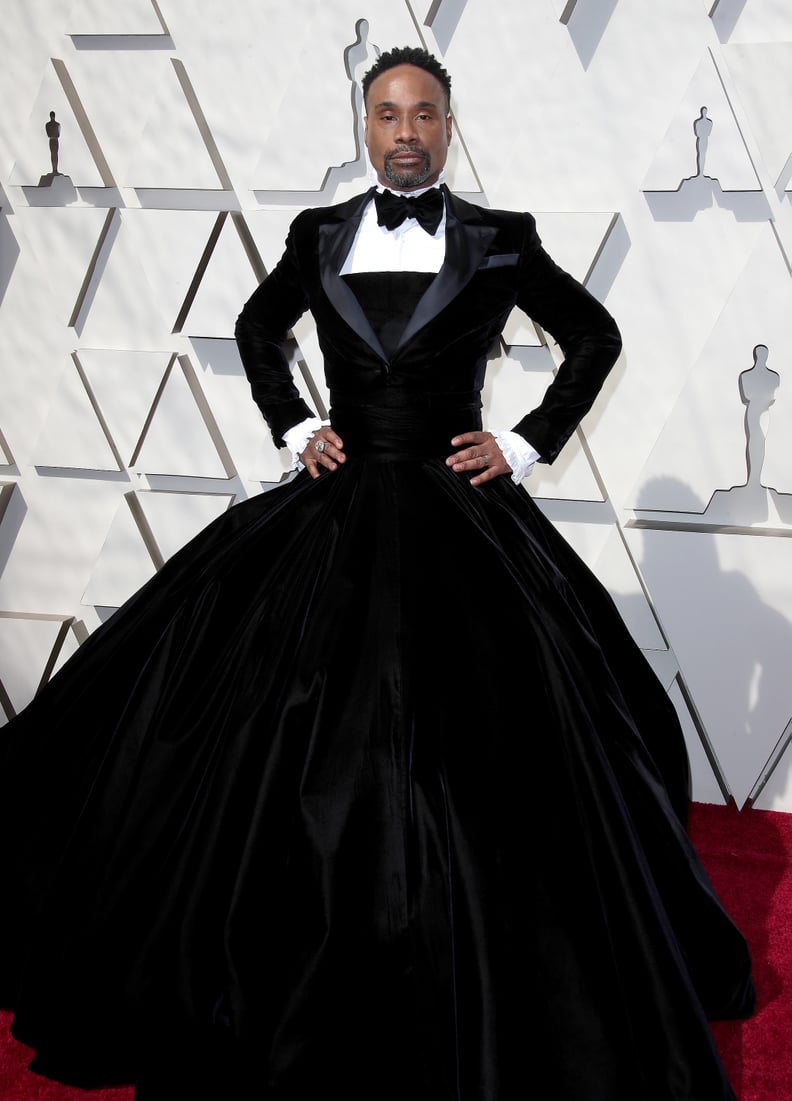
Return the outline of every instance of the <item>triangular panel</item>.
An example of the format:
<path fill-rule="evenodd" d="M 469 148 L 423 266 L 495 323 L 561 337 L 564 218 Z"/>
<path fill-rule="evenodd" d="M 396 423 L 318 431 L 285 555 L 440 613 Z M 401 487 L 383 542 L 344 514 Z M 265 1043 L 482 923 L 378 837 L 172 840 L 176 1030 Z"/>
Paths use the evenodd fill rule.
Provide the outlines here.
<path fill-rule="evenodd" d="M 774 234 L 769 226 L 764 229 L 755 248 L 661 432 L 627 504 L 642 509 L 703 512 L 715 491 L 746 484 L 746 408 L 741 395 L 741 380 L 754 364 L 754 349 L 763 344 L 768 349 L 767 366 L 780 380 L 755 432 L 766 432 L 766 449 L 760 477 L 762 483 L 784 493 L 792 493 L 792 465 L 789 460 L 788 440 L 792 437 L 792 373 L 787 367 L 792 338 L 792 284 Z"/>
<path fill-rule="evenodd" d="M 522 417 L 539 404 L 547 387 L 552 381 L 555 364 L 548 347 L 530 348 L 516 348 L 489 363 L 483 393 L 485 426 L 491 430 L 511 430 Z M 526 486 L 532 496 L 597 501 L 603 501 L 603 496 L 577 433 L 565 446 L 561 454 L 552 465 L 537 463 L 526 481 Z"/>
<path fill-rule="evenodd" d="M 74 361 L 70 359 L 62 373 L 42 431 L 32 451 L 32 460 L 37 466 L 100 470 L 119 470 L 121 465 L 112 450 Z"/>
<path fill-rule="evenodd" d="M 119 504 L 82 598 L 82 604 L 118 608 L 155 574 L 156 567 L 149 541 L 150 533 L 142 531 L 139 521 L 139 512 L 135 507 L 134 494 L 128 494 Z"/>
<path fill-rule="evenodd" d="M 37 185 L 42 177 L 51 177 L 52 169 L 49 140 L 45 127 L 50 121 L 50 112 L 55 111 L 55 120 L 60 126 L 57 166 L 59 172 L 67 177 L 76 186 L 102 187 L 102 176 L 84 136 L 82 128 L 53 66 L 48 63 L 26 127 L 17 134 L 14 150 L 16 160 L 9 182 L 20 185 Z"/>
<path fill-rule="evenodd" d="M 751 132 L 773 181 L 778 182 L 792 153 L 792 137 L 789 121 L 792 116 L 792 41 L 773 40 L 747 45 L 730 45 L 725 51 L 727 63 L 751 127 Z"/>
<path fill-rule="evenodd" d="M 68 628 L 68 617 L 56 616 L 51 617 L 35 616 L 18 617 L 5 614 L 0 616 L 0 682 L 15 712 L 19 712 L 31 700 L 51 669 Z"/>
<path fill-rule="evenodd" d="M 721 41 L 731 43 L 762 43 L 788 41 L 792 40 L 792 8 L 783 0 L 741 0 L 708 0 L 710 9 L 715 9 L 712 13 L 712 20 Z"/>
<path fill-rule="evenodd" d="M 684 695 L 680 689 L 678 680 L 675 680 L 668 693 L 675 706 L 682 728 L 691 768 L 691 798 L 698 802 L 717 804 L 725 803 L 724 794 L 704 746 L 695 721 L 689 709 Z"/>
<path fill-rule="evenodd" d="M 67 33 L 86 36 L 95 35 L 111 35 L 115 36 L 132 35 L 154 35 L 163 33 L 162 23 L 151 0 L 126 0 L 121 4 L 108 5 L 106 0 L 77 0 L 70 14 L 67 25 Z"/>
<path fill-rule="evenodd" d="M 51 320 L 67 325 L 75 310 L 93 258 L 107 221 L 107 210 L 80 208 L 59 209 L 55 208 L 20 208 L 16 215 L 22 225 L 26 240 L 38 264 L 39 278 L 46 281 L 51 297 L 47 307 L 54 312 Z"/>
<path fill-rule="evenodd" d="M 168 376 L 158 400 L 135 462 L 136 466 L 147 473 L 214 478 L 228 478 L 234 473 L 226 467 L 212 438 L 210 427 L 196 400 L 182 364 L 175 363 Z"/>
<path fill-rule="evenodd" d="M 137 499 L 162 556 L 165 561 L 214 520 L 226 511 L 233 502 L 233 495 L 207 494 L 151 491 L 138 493 Z"/>
<path fill-rule="evenodd" d="M 141 265 L 158 304 L 161 315 L 167 318 L 172 331 L 197 272 L 218 216 L 214 211 L 143 210 L 127 220 L 126 225 Z"/>
<path fill-rule="evenodd" d="M 792 648 L 792 573 L 789 569 L 789 540 L 697 532 L 628 529 L 625 533 L 631 552 L 636 556 L 663 629 L 679 661 L 688 688 L 738 806 L 743 806 L 792 711 L 788 658 Z"/>
<path fill-rule="evenodd" d="M 167 345 L 174 322 L 172 302 L 166 294 L 164 305 L 148 276 L 146 263 L 140 253 L 140 236 L 135 227 L 136 220 L 149 212 L 123 209 L 117 213 L 118 224 L 103 253 L 102 263 L 97 267 L 76 327 L 83 344 L 93 348 L 147 349 L 158 350 Z"/>
<path fill-rule="evenodd" d="M 642 649 L 666 651 L 668 648 L 635 567 L 618 529 L 614 526 L 609 529 L 608 536 L 594 562 L 593 568 L 598 578 L 610 592 L 621 615 L 635 640 Z"/>
<path fill-rule="evenodd" d="M 290 467 L 290 457 L 287 449 L 276 449 L 267 425 L 252 398 L 249 384 L 243 370 L 235 342 L 231 339 L 202 339 L 194 338 L 192 342 L 195 358 L 200 366 L 201 386 L 207 397 L 220 432 L 232 457 L 234 465 L 243 479 L 267 482 L 279 482 Z M 298 369 L 297 376 L 298 385 L 302 384 L 302 376 Z"/>
<path fill-rule="evenodd" d="M 220 232 L 218 239 L 199 282 L 181 329 L 184 333 L 204 337 L 217 337 L 226 338 L 233 335 L 235 323 L 243 304 L 251 293 L 251 264 L 232 218 L 226 218 Z"/>
<path fill-rule="evenodd" d="M 81 348 L 77 356 L 98 407 L 123 464 L 129 466 L 159 389 L 173 356 L 170 352 L 146 352 Z"/>
<path fill-rule="evenodd" d="M 707 52 L 702 60 L 674 116 L 642 185 L 644 191 L 676 191 L 688 180 L 703 177 L 716 181 L 723 191 L 745 191 L 760 190 L 761 186 L 711 54 Z"/>

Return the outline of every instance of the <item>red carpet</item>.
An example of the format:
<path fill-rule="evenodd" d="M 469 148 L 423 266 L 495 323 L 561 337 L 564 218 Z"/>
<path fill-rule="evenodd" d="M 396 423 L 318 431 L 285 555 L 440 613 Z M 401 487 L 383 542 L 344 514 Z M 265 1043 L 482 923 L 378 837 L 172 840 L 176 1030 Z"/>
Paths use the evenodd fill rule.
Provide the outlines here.
<path fill-rule="evenodd" d="M 739 812 L 732 808 L 695 804 L 691 816 L 691 835 L 719 895 L 751 944 L 758 997 L 757 1013 L 750 1021 L 716 1023 L 712 1029 L 739 1101 L 792 1101 L 792 815 L 759 811 Z M 132 1089 L 83 1091 L 50 1082 L 26 1071 L 31 1052 L 11 1039 L 8 1030 L 11 1014 L 0 1012 L 0 1101 L 132 1101 Z"/>
<path fill-rule="evenodd" d="M 691 815 L 690 833 L 715 888 L 750 944 L 757 990 L 757 1013 L 748 1021 L 714 1023 L 713 1032 L 738 1101 L 792 1101 L 792 814 L 750 811 L 696 804 Z"/>

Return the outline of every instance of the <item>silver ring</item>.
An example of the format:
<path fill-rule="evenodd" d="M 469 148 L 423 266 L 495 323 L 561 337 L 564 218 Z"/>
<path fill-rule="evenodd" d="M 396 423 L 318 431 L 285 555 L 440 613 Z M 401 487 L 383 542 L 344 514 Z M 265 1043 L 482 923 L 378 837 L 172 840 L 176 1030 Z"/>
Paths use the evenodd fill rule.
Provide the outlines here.
<path fill-rule="evenodd" d="M 326 444 L 324 439 L 320 437 L 320 438 L 315 441 L 315 450 L 320 454 L 324 452 Z"/>
<path fill-rule="evenodd" d="M 486 463 L 488 462 L 488 458 L 487 454 L 482 454 L 480 457 L 483 462 Z"/>

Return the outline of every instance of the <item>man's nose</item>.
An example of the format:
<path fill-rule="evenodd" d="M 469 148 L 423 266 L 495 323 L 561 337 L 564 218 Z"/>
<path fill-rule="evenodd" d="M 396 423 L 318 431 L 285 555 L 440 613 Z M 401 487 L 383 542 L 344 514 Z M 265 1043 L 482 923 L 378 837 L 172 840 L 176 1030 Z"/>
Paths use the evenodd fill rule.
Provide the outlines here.
<path fill-rule="evenodd" d="M 397 128 L 396 139 L 400 144 L 408 144 L 413 143 L 417 140 L 417 136 L 414 124 L 412 120 L 408 118 L 404 118 L 399 120 Z"/>

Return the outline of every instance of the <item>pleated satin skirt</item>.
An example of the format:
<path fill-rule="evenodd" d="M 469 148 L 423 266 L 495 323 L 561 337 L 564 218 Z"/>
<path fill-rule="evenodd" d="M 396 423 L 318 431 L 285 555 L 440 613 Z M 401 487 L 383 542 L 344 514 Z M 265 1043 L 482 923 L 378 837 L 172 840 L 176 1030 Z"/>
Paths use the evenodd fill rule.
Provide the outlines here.
<path fill-rule="evenodd" d="M 442 463 L 452 433 L 432 409 L 433 432 L 411 429 L 406 412 L 339 409 L 336 422 L 351 455 L 344 468 L 313 481 L 306 475 L 231 509 L 167 563 L 161 572 L 85 643 L 28 709 L 1 733 L 0 824 L 8 889 L 0 918 L 0 976 L 4 1001 L 16 1009 L 15 1035 L 37 1049 L 35 1070 L 83 1086 L 142 1080 L 203 1068 L 229 1083 L 225 1097 L 309 1101 L 333 1092 L 351 1101 L 517 1101 L 533 1095 L 558 1101 L 725 1101 L 732 1096 L 710 1038 L 706 1017 L 749 1014 L 753 997 L 746 945 L 715 897 L 684 832 L 688 766 L 675 712 L 600 585 L 522 490 L 503 478 L 477 489 Z"/>

